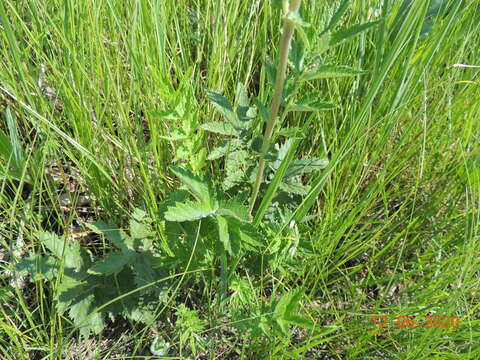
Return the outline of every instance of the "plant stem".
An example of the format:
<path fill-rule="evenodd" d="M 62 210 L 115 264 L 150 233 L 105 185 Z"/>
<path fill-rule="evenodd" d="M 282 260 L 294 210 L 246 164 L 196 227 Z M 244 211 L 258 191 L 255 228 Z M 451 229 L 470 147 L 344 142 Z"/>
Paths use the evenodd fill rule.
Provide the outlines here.
<path fill-rule="evenodd" d="M 301 0 L 291 0 L 287 14 L 284 21 L 280 46 L 280 53 L 276 76 L 274 93 L 263 139 L 262 151 L 260 156 L 257 176 L 252 191 L 250 203 L 250 213 L 252 213 L 259 191 L 263 178 L 265 167 L 265 156 L 268 151 L 273 132 L 275 122 L 279 109 L 282 98 L 283 91 L 286 75 L 288 57 L 290 49 L 290 45 L 294 30 L 295 24 L 288 16 L 290 14 L 296 14 L 300 7 Z"/>

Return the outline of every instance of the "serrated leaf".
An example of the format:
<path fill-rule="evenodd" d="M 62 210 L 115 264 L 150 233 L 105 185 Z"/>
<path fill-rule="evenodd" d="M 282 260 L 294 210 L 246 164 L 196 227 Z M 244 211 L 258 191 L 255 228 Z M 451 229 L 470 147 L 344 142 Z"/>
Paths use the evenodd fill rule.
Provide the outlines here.
<path fill-rule="evenodd" d="M 267 78 L 271 87 L 274 88 L 276 79 L 276 67 L 272 62 L 268 61 L 262 61 L 263 66 L 264 65 L 267 76 Z M 268 119 L 268 114 L 267 117 Z"/>
<path fill-rule="evenodd" d="M 236 131 L 237 129 L 237 133 L 238 135 L 240 131 L 248 130 L 251 126 L 253 122 L 252 120 L 256 115 L 258 110 L 254 107 L 242 106 L 238 106 L 236 111 L 237 117 L 239 121 L 235 126 Z"/>
<path fill-rule="evenodd" d="M 247 151 L 243 150 L 235 151 L 229 153 L 225 160 L 225 172 L 226 176 L 223 182 L 223 189 L 227 190 L 236 185 L 241 183 L 244 179 L 246 175 L 246 169 L 248 165 L 249 159 L 251 156 Z"/>
<path fill-rule="evenodd" d="M 177 203 L 173 206 L 169 206 L 167 211 L 165 213 L 165 219 L 169 221 L 181 222 L 188 221 L 195 221 L 215 214 L 216 210 L 209 206 L 203 203 L 188 201 L 188 200 L 182 203 Z"/>
<path fill-rule="evenodd" d="M 83 299 L 71 306 L 69 313 L 70 318 L 72 318 L 74 323 L 75 327 L 79 329 L 80 335 L 84 338 L 88 338 L 90 333 L 97 334 L 103 330 L 104 326 L 104 322 L 101 314 L 97 312 L 93 313 L 94 309 L 94 294 L 87 295 Z"/>
<path fill-rule="evenodd" d="M 151 227 L 145 222 L 152 220 L 148 216 L 146 212 L 140 209 L 136 208 L 133 213 L 130 219 L 129 223 L 130 233 L 133 240 L 135 249 L 141 248 L 144 250 L 149 250 L 152 245 L 152 239 L 153 235 Z"/>
<path fill-rule="evenodd" d="M 300 289 L 296 289 L 288 292 L 282 296 L 282 297 L 276 305 L 273 316 L 274 318 L 283 317 L 290 315 L 294 315 L 294 311 L 300 300 L 304 292 Z"/>
<path fill-rule="evenodd" d="M 247 248 L 247 250 L 258 250 L 264 246 L 264 236 L 261 235 L 256 227 L 254 227 L 251 223 L 243 222 L 234 218 L 229 218 L 229 230 L 231 238 L 238 237 L 239 247 L 243 248 Z M 234 240 L 237 241 L 237 239 Z"/>
<path fill-rule="evenodd" d="M 254 102 L 256 107 L 259 111 L 261 119 L 263 122 L 267 122 L 268 121 L 269 111 L 266 106 L 257 99 L 254 99 Z"/>
<path fill-rule="evenodd" d="M 244 222 L 249 221 L 249 211 L 248 207 L 241 204 L 237 202 L 233 199 L 234 200 L 226 200 L 220 201 L 219 208 L 217 211 L 218 214 L 229 216 L 233 217 L 239 220 Z"/>
<path fill-rule="evenodd" d="M 158 280 L 159 280 L 158 274 L 156 269 L 161 265 L 160 258 L 155 257 L 151 252 L 146 252 L 136 256 L 133 268 L 135 285 L 138 287 L 142 287 Z M 162 290 L 161 285 L 152 285 L 156 292 L 159 296 Z M 146 288 L 140 291 L 141 294 L 152 292 L 152 288 Z"/>
<path fill-rule="evenodd" d="M 122 250 L 132 250 L 134 249 L 133 245 L 133 241 L 124 231 L 113 225 L 110 225 L 102 221 L 98 221 L 90 224 L 87 222 L 86 226 L 95 232 L 103 235 L 106 239 L 114 244 L 118 248 Z"/>
<path fill-rule="evenodd" d="M 220 134 L 222 135 L 231 136 L 237 135 L 238 133 L 235 129 L 230 123 L 222 122 L 214 122 L 216 121 L 207 123 L 201 125 L 201 129 L 202 128 L 207 131 Z"/>
<path fill-rule="evenodd" d="M 242 241 L 239 234 L 235 229 L 235 225 L 231 224 L 231 219 L 229 219 L 229 238 L 230 244 L 232 251 L 233 254 L 239 254 L 239 252 L 243 249 L 247 249 L 248 251 L 248 245 L 246 248 L 242 246 Z M 230 273 L 233 273 L 234 269 L 230 269 Z"/>
<path fill-rule="evenodd" d="M 252 107 L 248 107 L 247 111 L 246 112 L 245 117 L 249 119 L 252 119 L 256 117 L 258 112 L 257 108 L 254 106 Z"/>
<path fill-rule="evenodd" d="M 152 114 L 150 115 L 154 116 L 159 117 L 166 120 L 176 120 L 180 119 L 180 115 L 174 110 L 169 110 L 165 111 L 162 111 L 152 112 Z"/>
<path fill-rule="evenodd" d="M 57 235 L 53 233 L 47 232 L 41 232 L 39 236 L 39 241 L 58 258 L 62 258 L 64 254 L 64 251 L 66 243 L 64 239 L 59 239 Z"/>
<path fill-rule="evenodd" d="M 310 50 L 311 45 L 310 44 L 309 38 L 306 32 L 305 31 L 304 27 L 309 27 L 310 25 L 309 23 L 303 22 L 303 25 L 296 24 L 295 28 L 297 35 L 299 38 L 304 44 L 307 49 Z"/>
<path fill-rule="evenodd" d="M 283 145 L 278 150 L 278 157 L 273 164 L 269 165 L 275 170 L 273 178 L 269 184 L 255 215 L 254 222 L 255 226 L 258 226 L 263 217 L 266 213 L 272 202 L 274 197 L 277 193 L 278 188 L 280 185 L 287 169 L 293 158 L 296 149 L 301 139 L 296 138 L 294 139 L 287 139 Z"/>
<path fill-rule="evenodd" d="M 207 93 L 208 97 L 218 111 L 229 121 L 233 124 L 236 123 L 235 115 L 233 110 L 233 106 L 229 100 L 219 93 L 218 93 L 214 91 L 207 91 Z"/>
<path fill-rule="evenodd" d="M 156 336 L 150 347 L 150 351 L 153 355 L 161 357 L 165 357 L 169 355 L 168 354 L 170 347 L 170 343 L 166 341 L 163 337 L 159 336 Z"/>
<path fill-rule="evenodd" d="M 275 307 L 273 318 L 278 324 L 281 328 L 284 333 L 288 333 L 288 318 L 292 318 L 296 315 L 295 311 L 302 296 L 303 296 L 303 292 L 300 288 L 295 290 L 292 290 L 282 296 L 282 297 Z"/>
<path fill-rule="evenodd" d="M 308 27 L 311 25 L 310 24 L 304 21 L 301 17 L 298 11 L 295 12 L 289 11 L 287 15 L 286 16 L 287 21 L 289 21 L 294 24 L 297 28 L 296 28 L 298 31 L 298 27 Z"/>
<path fill-rule="evenodd" d="M 232 292 L 230 299 L 230 303 L 233 305 L 241 304 L 242 305 L 247 305 L 253 303 L 255 298 L 255 291 L 250 282 L 245 279 L 243 279 L 238 275 L 234 275 L 231 281 L 230 280 L 229 288 Z"/>
<path fill-rule="evenodd" d="M 188 147 L 182 144 L 180 144 L 176 147 L 175 151 L 175 155 L 174 160 L 176 162 L 183 160 L 188 160 L 190 155 L 190 151 Z"/>
<path fill-rule="evenodd" d="M 57 302 L 56 305 L 57 311 L 62 314 L 69 309 L 72 302 L 77 301 L 87 294 L 91 292 L 91 288 L 88 283 L 84 282 L 76 277 L 71 276 L 64 274 L 58 288 L 58 294 L 56 297 Z"/>
<path fill-rule="evenodd" d="M 242 170 L 238 170 L 233 171 L 229 171 L 222 184 L 225 191 L 226 191 L 239 184 L 244 180 L 245 174 Z"/>
<path fill-rule="evenodd" d="M 133 256 L 134 252 L 115 252 L 107 255 L 103 261 L 96 262 L 93 266 L 88 269 L 88 273 L 95 275 L 102 275 L 106 276 L 108 275 L 117 274 L 122 271 L 125 265 L 129 264 Z"/>
<path fill-rule="evenodd" d="M 210 184 L 205 180 L 200 179 L 199 177 L 184 169 L 180 167 L 176 166 L 171 166 L 170 168 L 173 173 L 185 184 L 194 197 L 201 202 L 208 205 L 213 206 L 213 202 L 214 192 Z"/>
<path fill-rule="evenodd" d="M 56 234 L 48 232 L 42 232 L 39 236 L 39 241 L 57 257 L 64 260 L 65 267 L 69 268 L 80 269 L 83 265 L 83 260 L 81 254 L 81 250 L 79 242 L 72 242 L 71 244 L 67 244 L 67 240 L 63 237 L 59 238 Z"/>
<path fill-rule="evenodd" d="M 210 153 L 207 158 L 207 160 L 215 160 L 220 158 L 224 156 L 230 151 L 231 147 L 231 145 L 230 141 L 223 141 L 222 144 L 213 149 Z"/>
<path fill-rule="evenodd" d="M 332 35 L 330 41 L 330 46 L 335 46 L 346 40 L 363 32 L 375 26 L 381 22 L 379 21 L 372 22 L 361 24 L 357 24 L 351 27 L 342 29 Z"/>
<path fill-rule="evenodd" d="M 263 137 L 257 136 L 255 136 L 252 140 L 251 142 L 250 149 L 253 153 L 257 154 L 261 154 L 262 150 L 263 142 Z"/>
<path fill-rule="evenodd" d="M 15 268 L 16 276 L 23 276 L 30 275 L 33 281 L 46 280 L 52 281 L 57 275 L 58 269 L 58 260 L 51 256 L 31 255 L 30 257 L 23 259 L 16 264 Z"/>
<path fill-rule="evenodd" d="M 206 148 L 202 147 L 201 149 L 197 151 L 194 155 L 192 153 L 190 156 L 190 164 L 192 169 L 195 173 L 199 173 L 200 170 L 205 166 L 206 162 L 207 152 Z"/>
<path fill-rule="evenodd" d="M 315 44 L 316 45 L 315 49 L 317 54 L 319 55 L 323 53 L 329 49 L 330 47 L 331 34 L 327 32 L 317 38 L 317 40 Z"/>
<path fill-rule="evenodd" d="M 347 66 L 329 65 L 323 65 L 314 70 L 309 71 L 305 73 L 300 77 L 301 81 L 309 81 L 321 79 L 331 78 L 344 77 L 355 76 L 367 73 L 366 71 L 358 70 Z"/>
<path fill-rule="evenodd" d="M 253 226 L 247 226 L 243 225 L 238 227 L 237 227 L 239 235 L 243 245 L 247 244 L 256 249 L 260 249 L 264 247 L 264 243 L 262 241 L 263 239 Z"/>
<path fill-rule="evenodd" d="M 272 170 L 277 171 L 280 166 L 282 162 L 285 158 L 288 153 L 289 150 L 292 145 L 292 139 L 288 139 L 282 144 L 275 144 L 276 154 L 272 158 L 271 163 L 269 164 L 272 169 Z"/>

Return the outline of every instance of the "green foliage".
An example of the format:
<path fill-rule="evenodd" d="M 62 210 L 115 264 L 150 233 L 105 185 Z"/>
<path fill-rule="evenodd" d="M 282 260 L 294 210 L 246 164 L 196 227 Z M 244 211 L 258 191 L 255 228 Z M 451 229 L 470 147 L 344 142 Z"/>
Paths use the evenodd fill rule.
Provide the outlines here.
<path fill-rule="evenodd" d="M 478 346 L 471 342 L 478 302 L 478 188 L 478 89 L 475 69 L 450 67 L 453 63 L 477 64 L 478 5 L 467 1 L 303 1 L 299 14 L 284 14 L 296 28 L 288 62 L 288 73 L 271 141 L 263 141 L 262 130 L 269 118 L 277 61 L 265 60 L 265 52 L 281 28 L 279 11 L 270 7 L 270 2 L 286 9 L 289 1 L 152 1 L 73 6 L 73 0 L 39 2 L 8 1 L 0 3 L 2 74 L 0 88 L 2 106 L 10 108 L 19 139 L 13 142 L 9 122 L 2 126 L 0 169 L 5 177 L 33 183 L 35 196 L 2 199 L 0 266 L 0 351 L 8 359 L 63 358 L 78 352 L 93 358 L 156 356 L 236 358 L 253 354 L 260 359 L 291 359 L 331 357 L 352 359 L 436 356 L 439 348 L 445 356 L 478 359 Z M 59 234 L 71 234 L 71 222 L 84 214 L 74 204 L 68 209 L 48 200 L 63 192 L 80 189 L 90 197 L 89 218 L 115 219 L 116 225 L 90 224 L 100 236 L 77 240 L 41 232 L 50 225 L 36 215 L 41 211 L 59 219 L 53 230 Z M 466 316 L 459 329 L 375 329 L 366 322 L 375 314 L 422 315 L 430 313 Z M 30 274 L 35 286 L 13 288 L 21 279 L 10 278 L 11 247 L 23 255 L 22 239 L 33 253 L 18 264 L 16 276 Z M 252 212 L 247 205 L 250 189 L 261 156 L 266 158 L 266 176 Z M 45 79 L 58 95 L 63 110 L 54 110 L 33 75 L 44 62 Z M 69 331 L 76 327 L 86 337 L 106 326 L 105 337 L 122 332 L 122 340 L 90 339 L 85 345 Z M 69 176 L 66 189 L 56 180 L 50 185 L 51 164 Z M 23 155 L 13 154 L 14 143 L 23 147 Z M 34 164 L 41 176 L 29 176 Z M 103 19 L 92 28 L 90 19 Z M 127 326 L 118 316 L 131 320 Z"/>
<path fill-rule="evenodd" d="M 294 159 L 293 156 L 299 141 L 291 142 L 292 137 L 286 136 L 286 141 L 275 144 L 268 139 L 259 137 L 257 128 L 269 117 L 268 112 L 260 99 L 255 99 L 254 106 L 249 105 L 247 91 L 238 83 L 234 104 L 218 92 L 208 91 L 208 97 L 227 122 L 210 122 L 202 126 L 205 130 L 228 137 L 219 146 L 213 149 L 207 159 L 212 160 L 224 158 L 224 167 L 225 177 L 222 184 L 225 191 L 240 189 L 253 185 L 255 172 L 262 184 L 260 190 L 262 200 L 258 208 L 254 223 L 257 227 L 269 210 L 287 212 L 298 207 L 302 197 L 309 194 L 310 189 L 304 182 L 304 175 L 314 170 L 320 170 L 328 166 L 328 160 L 320 158 L 306 159 Z M 296 96 L 303 83 L 323 79 L 359 76 L 368 72 L 342 65 L 330 64 L 318 64 L 318 54 L 309 53 L 311 40 L 302 29 L 308 25 L 300 18 L 298 13 L 293 14 L 289 13 L 285 21 L 293 21 L 300 36 L 298 40 L 293 42 L 289 58 L 292 69 L 287 78 L 281 101 L 284 107 L 285 115 L 289 112 L 314 112 L 334 109 L 335 105 L 318 100 L 318 93 L 307 96 Z M 380 21 L 356 25 L 335 31 L 336 26 L 347 9 L 348 2 L 344 0 L 320 36 L 322 52 L 354 37 L 378 25 Z M 265 62 L 266 73 L 272 87 L 276 82 L 276 71 L 273 65 Z M 311 122 L 305 122 L 299 132 L 306 132 Z M 265 175 L 263 165 L 258 166 L 259 161 L 267 160 L 267 170 Z M 255 192 L 253 200 L 259 195 Z M 279 217 L 273 214 L 272 219 Z M 275 174 L 281 169 L 280 174 Z M 256 204 L 251 204 L 252 209 Z"/>
<path fill-rule="evenodd" d="M 164 202 L 164 209 L 165 229 L 177 229 L 173 231 L 166 231 L 171 243 L 177 243 L 177 250 L 184 254 L 194 253 L 197 262 L 206 266 L 215 266 L 218 260 L 220 267 L 220 297 L 225 298 L 228 285 L 228 277 L 235 269 L 229 263 L 237 263 L 248 249 L 256 248 L 259 252 L 263 246 L 259 232 L 250 224 L 248 208 L 235 198 L 227 198 L 208 180 L 203 180 L 187 170 L 179 167 L 172 167 L 172 170 L 182 182 L 195 200 L 193 201 L 184 196 L 179 197 L 175 191 L 171 197 Z M 183 237 L 189 239 L 196 239 L 192 242 L 179 244 L 178 239 Z M 216 228 L 215 232 L 210 231 L 212 227 Z M 185 222 L 190 223 L 186 226 L 181 225 Z M 189 258 L 187 264 L 193 259 Z M 188 260 L 186 255 L 184 261 Z"/>
<path fill-rule="evenodd" d="M 153 319 L 152 308 L 164 294 L 165 288 L 158 284 L 165 275 L 161 258 L 148 240 L 151 235 L 148 220 L 144 217 L 142 222 L 137 221 L 145 214 L 137 209 L 130 223 L 130 235 L 100 221 L 89 226 L 110 242 L 118 249 L 96 258 L 75 241 L 70 241 L 63 237 L 59 237 L 52 233 L 41 233 L 38 240 L 50 253 L 46 255 L 33 255 L 20 261 L 16 266 L 17 276 L 31 275 L 32 281 L 47 280 L 58 284 L 56 291 L 56 308 L 59 314 L 67 312 L 73 323 L 83 337 L 88 337 L 90 333 L 97 334 L 104 328 L 106 315 L 113 318 L 117 315 L 122 315 L 133 320 L 148 323 Z"/>
<path fill-rule="evenodd" d="M 263 336 L 273 339 L 280 337 L 289 339 L 292 335 L 290 326 L 295 326 L 307 329 L 313 329 L 314 324 L 310 319 L 298 314 L 298 308 L 304 292 L 300 288 L 286 293 L 278 300 L 273 299 L 269 304 L 264 304 L 258 308 L 250 309 L 247 312 L 243 311 L 237 311 L 233 313 L 234 325 L 239 331 L 244 332 L 254 337 Z"/>
<path fill-rule="evenodd" d="M 196 356 L 199 351 L 203 351 L 206 345 L 205 340 L 202 334 L 207 323 L 199 318 L 198 311 L 189 309 L 185 305 L 181 304 L 177 309 L 176 313 L 177 319 L 175 325 L 177 331 L 180 336 L 179 344 L 181 349 L 187 346 L 193 355 Z"/>
<path fill-rule="evenodd" d="M 168 342 L 163 338 L 159 336 L 157 336 L 153 341 L 150 347 L 150 351 L 153 355 L 161 357 L 163 357 L 167 356 L 170 348 L 170 343 Z"/>
<path fill-rule="evenodd" d="M 287 334 L 289 331 L 288 325 L 294 325 L 306 328 L 312 328 L 313 324 L 310 320 L 297 314 L 296 310 L 303 295 L 303 291 L 301 289 L 297 289 L 284 294 L 280 300 L 276 305 L 274 311 L 273 318 L 276 322 L 284 334 Z"/>
<path fill-rule="evenodd" d="M 327 65 L 321 65 L 323 66 L 318 66 L 315 70 L 311 70 L 302 74 L 301 79 L 303 81 L 308 81 L 329 78 L 336 78 L 341 77 L 361 75 L 367 72 L 358 70 L 345 66 Z"/>
<path fill-rule="evenodd" d="M 380 23 L 380 21 L 376 21 L 363 24 L 357 24 L 351 27 L 339 30 L 331 35 L 330 40 L 329 46 L 332 47 L 342 43 L 342 42 L 347 40 L 373 27 L 374 27 Z"/>
<path fill-rule="evenodd" d="M 247 114 L 257 115 L 256 106 L 249 106 L 245 91 L 241 84 L 237 84 L 237 100 L 234 107 L 226 98 L 217 93 L 209 92 L 209 97 L 220 112 L 232 127 L 237 126 L 238 133 L 232 134 L 222 134 L 232 136 L 225 140 L 217 147 L 213 149 L 208 157 L 209 161 L 225 157 L 225 177 L 222 184 L 224 191 L 241 189 L 253 182 L 253 175 L 256 168 L 258 156 L 261 151 L 261 138 L 256 136 L 255 129 L 259 121 L 252 118 Z M 300 183 L 302 175 L 325 167 L 329 162 L 325 159 L 295 159 L 284 171 L 279 189 L 282 192 L 290 194 L 305 193 L 307 187 Z M 286 140 L 284 144 L 277 144 L 271 148 L 266 157 L 269 167 L 265 187 L 269 185 L 280 165 L 285 160 L 285 155 L 292 144 L 290 140 Z M 308 104 L 293 104 L 288 107 L 289 111 L 315 111 L 334 108 L 332 104 L 306 102 Z M 204 130 L 211 130 L 206 126 Z"/>
<path fill-rule="evenodd" d="M 0 159 L 3 163 L 0 172 L 0 177 L 12 179 L 19 181 L 22 179 L 22 174 L 27 165 L 23 148 L 18 131 L 17 123 L 12 114 L 10 108 L 7 107 L 5 111 L 5 116 L 8 130 L 8 134 L 4 133 L 0 127 Z M 28 173 L 27 171 L 27 180 L 29 180 Z"/>
<path fill-rule="evenodd" d="M 178 127 L 172 130 L 168 136 L 159 136 L 175 144 L 175 157 L 172 161 L 187 161 L 196 174 L 205 166 L 206 150 L 203 146 L 203 135 L 195 112 L 195 108 L 194 104 L 195 100 L 193 95 L 188 92 L 187 87 L 189 80 L 190 73 L 188 72 L 184 77 L 182 85 L 178 90 L 171 108 L 164 111 L 153 113 L 157 117 L 177 123 Z"/>

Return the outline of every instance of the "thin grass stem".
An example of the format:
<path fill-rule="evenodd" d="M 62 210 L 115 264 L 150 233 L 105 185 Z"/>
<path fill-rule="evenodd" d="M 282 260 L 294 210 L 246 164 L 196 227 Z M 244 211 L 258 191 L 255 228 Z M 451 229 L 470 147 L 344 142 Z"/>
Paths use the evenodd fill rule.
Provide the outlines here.
<path fill-rule="evenodd" d="M 292 0 L 289 6 L 288 11 L 285 17 L 280 45 L 280 53 L 276 76 L 275 88 L 268 119 L 263 139 L 262 151 L 260 156 L 258 169 L 256 179 L 252 191 L 250 206 L 250 213 L 252 213 L 259 191 L 262 182 L 265 169 L 265 156 L 269 148 L 272 136 L 276 118 L 278 114 L 281 102 L 285 80 L 290 46 L 295 27 L 295 23 L 291 19 L 289 15 L 298 13 L 301 4 L 301 0 Z"/>

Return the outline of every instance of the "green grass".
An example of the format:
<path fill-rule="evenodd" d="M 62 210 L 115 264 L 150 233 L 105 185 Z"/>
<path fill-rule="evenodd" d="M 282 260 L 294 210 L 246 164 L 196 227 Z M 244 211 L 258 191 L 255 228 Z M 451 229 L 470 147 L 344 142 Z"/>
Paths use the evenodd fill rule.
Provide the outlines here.
<path fill-rule="evenodd" d="M 424 28 L 429 2 L 412 0 L 410 9 L 400 10 L 400 1 L 387 1 L 384 10 L 374 8 L 377 1 L 353 0 L 340 23 L 341 27 L 377 20 L 374 10 L 384 22 L 319 56 L 321 63 L 346 65 L 369 72 L 361 76 L 313 81 L 299 88 L 299 97 L 319 91 L 322 101 L 337 104 L 334 110 L 311 113 L 290 113 L 280 117 L 285 128 L 310 124 L 297 149 L 297 155 L 330 158 L 328 167 L 307 177 L 311 191 L 277 231 L 270 231 L 260 267 L 254 271 L 241 266 L 231 286 L 227 305 L 220 306 L 215 299 L 217 282 L 208 271 L 185 270 L 172 274 L 171 299 L 156 309 L 156 327 L 118 319 L 101 334 L 87 340 L 80 337 L 69 318 L 56 312 L 54 296 L 58 284 L 41 280 L 14 287 L 12 271 L 15 263 L 28 252 L 44 253 L 37 236 L 42 229 L 70 236 L 75 221 L 103 220 L 126 228 L 134 208 L 142 208 L 159 223 L 159 205 L 179 184 L 169 168 L 184 143 L 165 140 L 176 128 L 222 120 L 206 96 L 209 89 L 233 99 L 238 82 L 244 84 L 250 95 L 268 104 L 273 94 L 263 62 L 276 58 L 281 31 L 281 12 L 268 1 L 178 1 L 6 0 L 0 3 L 0 128 L 8 135 L 7 108 L 15 120 L 25 155 L 25 165 L 18 176 L 3 176 L 0 185 L 0 359 L 113 358 L 135 359 L 154 358 L 148 348 L 158 334 L 173 344 L 171 358 L 247 359 L 480 359 L 480 272 L 480 145 L 480 69 L 452 67 L 456 63 L 480 65 L 480 1 L 429 1 L 452 5 L 448 13 L 429 18 L 431 29 Z M 300 311 L 315 324 L 312 329 L 292 328 L 291 336 L 257 336 L 232 329 L 236 307 L 264 313 L 266 304 L 286 291 L 303 288 Z M 303 29 L 307 36 L 317 40 L 340 2 L 303 1 L 301 15 L 311 26 Z M 426 315 L 461 316 L 459 328 L 397 328 L 396 317 L 411 315 L 423 320 Z M 222 139 L 199 129 L 188 150 L 197 155 L 203 147 L 211 151 Z M 201 171 L 221 180 L 225 171 L 221 161 L 208 161 Z M 96 238 L 81 244 L 99 256 L 110 249 L 110 245 Z M 391 329 L 373 328 L 372 316 L 388 315 Z M 178 108 L 185 114 L 181 119 L 166 115 L 167 111 Z M 78 204 L 84 195 L 90 197 L 86 214 Z M 69 197 L 68 212 L 59 208 L 60 197 Z M 158 226 L 155 244 L 166 251 Z M 2 158 L 1 173 L 13 164 Z M 191 356 L 192 346 L 204 347 Z M 190 331 L 193 335 L 186 340 L 180 337 Z M 203 277 L 207 286 L 196 286 Z"/>

